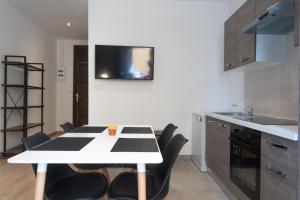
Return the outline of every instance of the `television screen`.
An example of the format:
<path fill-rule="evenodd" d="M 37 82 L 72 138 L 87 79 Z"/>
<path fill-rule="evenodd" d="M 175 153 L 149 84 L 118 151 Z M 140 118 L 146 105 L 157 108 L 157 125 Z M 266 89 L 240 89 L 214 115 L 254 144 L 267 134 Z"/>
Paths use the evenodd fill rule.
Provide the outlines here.
<path fill-rule="evenodd" d="M 95 78 L 104 79 L 117 79 L 140 80 L 153 80 L 154 70 L 154 47 L 141 47 L 119 46 L 96 45 L 95 50 Z"/>

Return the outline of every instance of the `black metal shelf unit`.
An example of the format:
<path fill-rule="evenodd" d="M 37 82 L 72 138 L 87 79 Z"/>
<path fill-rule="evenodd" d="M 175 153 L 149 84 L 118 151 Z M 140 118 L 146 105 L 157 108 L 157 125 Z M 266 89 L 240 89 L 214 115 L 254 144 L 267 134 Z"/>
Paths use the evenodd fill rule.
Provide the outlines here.
<path fill-rule="evenodd" d="M 44 121 L 43 117 L 44 107 L 44 70 L 44 63 L 28 63 L 26 56 L 22 56 L 6 55 L 4 61 L 2 61 L 4 68 L 4 83 L 1 85 L 4 89 L 4 102 L 1 108 L 3 111 L 3 120 L 4 120 L 2 132 L 3 132 L 3 150 L 2 154 L 7 157 L 7 134 L 10 132 L 23 132 L 23 137 L 27 137 L 28 129 L 36 127 L 40 127 L 43 132 Z M 23 84 L 10 84 L 8 79 L 8 75 L 9 71 L 14 69 L 20 70 L 23 74 Z M 28 90 L 40 90 L 40 97 L 41 103 L 38 105 L 28 105 Z M 28 78 L 29 72 L 41 72 L 41 86 L 34 86 L 28 85 Z M 28 122 L 28 109 L 40 109 L 40 121 L 35 123 Z M 8 122 L 14 111 L 18 112 L 22 118 L 22 122 L 16 126 L 8 127 Z M 10 91 L 13 89 L 21 94 L 17 98 L 13 98 Z M 8 105 L 8 97 L 9 99 L 15 105 Z M 20 103 L 21 99 L 24 101 Z"/>

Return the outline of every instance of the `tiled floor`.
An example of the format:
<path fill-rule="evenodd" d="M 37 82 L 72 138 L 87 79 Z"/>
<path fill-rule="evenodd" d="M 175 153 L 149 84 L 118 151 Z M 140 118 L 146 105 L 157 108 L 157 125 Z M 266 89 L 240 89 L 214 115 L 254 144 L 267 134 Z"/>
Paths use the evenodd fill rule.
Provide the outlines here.
<path fill-rule="evenodd" d="M 212 179 L 205 173 L 201 173 L 192 162 L 193 161 L 183 159 L 179 159 L 176 164 L 172 174 L 171 181 L 171 187 L 169 195 L 169 200 L 228 200 L 226 196 Z M 34 176 L 30 165 L 15 165 L 7 164 L 4 160 L 0 160 L 0 200 L 29 200 L 33 199 L 34 185 Z M 122 170 L 119 169 L 111 169 L 109 171 L 112 178 Z"/>

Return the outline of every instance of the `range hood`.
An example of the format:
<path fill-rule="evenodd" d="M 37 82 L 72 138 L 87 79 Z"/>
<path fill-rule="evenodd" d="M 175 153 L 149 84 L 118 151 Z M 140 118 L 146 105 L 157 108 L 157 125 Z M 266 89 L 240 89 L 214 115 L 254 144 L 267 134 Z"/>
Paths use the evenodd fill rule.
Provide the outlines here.
<path fill-rule="evenodd" d="M 275 34 L 273 35 L 279 34 L 281 35 L 290 33 L 294 29 L 295 7 L 295 1 L 293 0 L 280 0 L 280 1 L 267 8 L 263 15 L 262 15 L 245 27 L 240 30 L 244 33 L 269 34 Z"/>

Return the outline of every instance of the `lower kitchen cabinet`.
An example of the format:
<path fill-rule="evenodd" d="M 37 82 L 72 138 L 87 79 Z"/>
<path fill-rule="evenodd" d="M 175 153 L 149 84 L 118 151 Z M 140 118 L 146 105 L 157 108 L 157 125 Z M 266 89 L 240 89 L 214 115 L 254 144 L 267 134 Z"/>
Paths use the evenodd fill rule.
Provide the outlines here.
<path fill-rule="evenodd" d="M 224 185 L 229 185 L 230 183 L 230 144 L 229 140 L 230 132 L 230 128 L 229 123 L 225 122 L 212 118 L 208 117 L 206 123 L 207 134 L 206 135 L 206 151 L 207 165 L 218 178 L 222 181 Z"/>
<path fill-rule="evenodd" d="M 272 160 L 262 155 L 261 160 L 261 200 L 296 200 L 297 173 L 288 169 L 287 169 L 285 165 L 279 161 Z"/>
<path fill-rule="evenodd" d="M 297 142 L 285 139 L 275 136 L 264 133 L 262 134 L 261 151 L 261 200 L 296 200 L 297 186 Z"/>
<path fill-rule="evenodd" d="M 265 133 L 261 133 L 260 141 L 261 145 L 260 152 L 260 200 L 297 200 L 297 161 L 298 145 L 297 141 L 293 141 Z M 239 200 L 249 200 L 248 196 L 231 180 L 230 175 L 230 129 L 234 129 L 233 124 L 228 123 L 211 117 L 206 117 L 206 159 L 207 165 L 212 172 L 233 195 Z"/>

